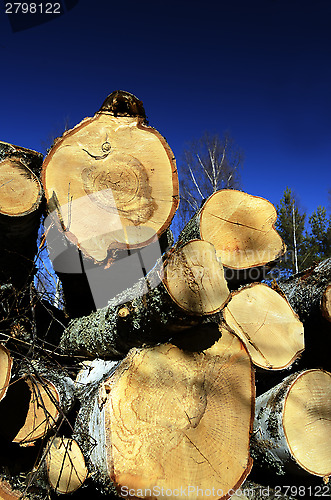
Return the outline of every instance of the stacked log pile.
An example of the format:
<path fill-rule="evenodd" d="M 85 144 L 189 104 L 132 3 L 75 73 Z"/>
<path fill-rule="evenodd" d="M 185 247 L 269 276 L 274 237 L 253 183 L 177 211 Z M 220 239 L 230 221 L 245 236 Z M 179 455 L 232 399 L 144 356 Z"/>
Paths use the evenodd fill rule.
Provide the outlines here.
<path fill-rule="evenodd" d="M 331 369 L 329 358 L 331 327 L 331 258 L 281 283 L 261 283 L 287 249 L 274 227 L 277 213 L 269 201 L 237 190 L 223 190 L 212 194 L 173 242 L 169 227 L 179 203 L 178 180 L 175 158 L 164 138 L 147 124 L 142 102 L 128 92 L 118 91 L 110 95 L 93 118 L 87 118 L 56 141 L 41 166 L 40 154 L 0 142 L 0 215 L 2 246 L 0 273 L 3 309 L 0 352 L 0 498 L 51 498 L 58 495 L 147 498 L 292 498 L 330 495 L 327 484 L 331 471 Z M 36 294 L 33 283 L 37 230 L 42 218 L 48 252 L 63 287 L 65 310 L 61 311 Z M 262 482 L 267 478 L 275 489 Z M 261 487 L 247 481 L 259 480 Z"/>

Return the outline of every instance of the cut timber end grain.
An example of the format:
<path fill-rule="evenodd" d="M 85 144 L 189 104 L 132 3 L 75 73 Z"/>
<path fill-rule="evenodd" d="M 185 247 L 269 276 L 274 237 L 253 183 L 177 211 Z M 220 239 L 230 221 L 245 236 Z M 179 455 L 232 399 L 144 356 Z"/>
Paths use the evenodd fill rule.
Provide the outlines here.
<path fill-rule="evenodd" d="M 46 460 L 48 476 L 49 481 L 53 489 L 58 493 L 71 493 L 77 490 L 84 482 L 88 473 L 82 453 L 77 443 L 72 439 L 61 437 L 53 437 L 48 446 L 48 450 L 46 456 Z"/>
<path fill-rule="evenodd" d="M 283 426 L 289 449 L 297 462 L 302 468 L 311 473 L 320 476 L 325 477 L 331 476 L 331 374 L 321 370 L 310 370 L 303 373 L 294 381 L 287 394 L 284 407 L 283 418 Z"/>
<path fill-rule="evenodd" d="M 251 443 L 256 453 L 264 455 L 268 462 L 290 472 L 299 473 L 305 472 L 325 478 L 326 483 L 331 473 L 331 374 L 325 371 L 317 369 L 312 369 L 290 375 L 279 384 L 257 398 L 254 426 L 254 435 Z"/>
<path fill-rule="evenodd" d="M 254 377 L 249 355 L 240 340 L 225 330 L 221 339 L 201 354 L 185 352 L 170 344 L 166 344 L 146 349 L 132 349 L 111 378 L 106 381 L 100 389 L 100 395 L 105 403 L 106 453 L 109 474 L 121 495 L 122 487 L 133 488 L 140 498 L 150 496 L 144 489 L 163 488 L 174 491 L 186 485 L 194 485 L 207 492 L 201 496 L 205 499 L 213 486 L 215 498 L 226 498 L 226 491 L 239 487 L 249 472 L 252 464 L 249 454 L 249 439 L 254 409 Z M 189 497 L 196 498 L 198 491 L 190 491 Z"/>
<path fill-rule="evenodd" d="M 67 132 L 57 141 L 44 162 L 42 176 L 47 199 L 50 210 L 56 210 L 63 229 L 70 240 L 81 248 L 85 255 L 97 262 L 106 262 L 108 250 L 114 249 L 140 248 L 155 240 L 168 228 L 178 206 L 178 179 L 175 160 L 172 152 L 163 137 L 154 129 L 145 125 L 143 117 L 127 116 L 115 116 L 103 111 L 98 113 L 92 118 L 87 118 L 73 129 Z"/>
<path fill-rule="evenodd" d="M 0 500 L 14 500 L 27 498 L 19 491 L 15 490 L 13 490 L 10 484 L 6 481 L 2 479 L 0 481 Z"/>
<path fill-rule="evenodd" d="M 22 216 L 30 213 L 37 209 L 40 203 L 42 191 L 41 185 L 38 179 L 32 171 L 17 159 L 8 158 L 0 162 L 0 214 L 11 216 Z"/>
<path fill-rule="evenodd" d="M 321 304 L 321 308 L 323 316 L 330 322 L 331 322 L 331 285 L 329 285 L 323 294 Z"/>
<path fill-rule="evenodd" d="M 233 190 L 222 190 L 213 194 L 206 202 L 201 211 L 200 230 L 201 238 L 210 242 L 215 246 L 217 254 L 224 266 L 235 269 L 244 269 L 262 266 L 274 261 L 286 252 L 284 243 L 274 227 L 277 216 L 274 206 L 265 199 L 250 195 L 244 192 Z"/>
<path fill-rule="evenodd" d="M 164 283 L 169 294 L 175 302 L 178 305 L 187 312 L 200 315 L 205 314 L 212 314 L 218 311 L 224 306 L 230 295 L 224 275 L 222 264 L 217 260 L 215 249 L 209 242 L 198 240 L 194 240 L 189 242 L 172 254 L 166 264 L 164 271 Z"/>
<path fill-rule="evenodd" d="M 59 416 L 59 404 L 60 398 L 56 389 L 52 383 L 43 379 L 37 380 L 31 376 L 24 379 L 30 391 L 30 398 L 28 410 L 24 424 L 12 441 L 18 443 L 22 446 L 26 446 L 31 444 L 39 438 L 44 436 L 48 430 L 54 426 Z"/>
<path fill-rule="evenodd" d="M 11 375 L 12 362 L 13 362 L 12 358 L 7 348 L 0 344 L 0 402 L 5 396 L 8 388 Z"/>
<path fill-rule="evenodd" d="M 260 367 L 268 369 L 281 369 L 291 365 L 304 349 L 304 339 L 303 326 L 298 317 L 286 300 L 274 290 L 263 284 L 254 284 L 245 287 L 234 293 L 231 300 L 224 310 L 224 319 L 228 326 L 237 333 L 246 346 L 252 358 L 253 363 Z"/>

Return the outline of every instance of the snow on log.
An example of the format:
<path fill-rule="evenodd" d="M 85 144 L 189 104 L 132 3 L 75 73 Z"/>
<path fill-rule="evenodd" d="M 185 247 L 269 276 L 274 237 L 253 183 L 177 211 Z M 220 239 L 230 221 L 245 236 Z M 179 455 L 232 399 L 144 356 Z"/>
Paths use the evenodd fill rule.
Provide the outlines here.
<path fill-rule="evenodd" d="M 237 281 L 255 281 L 261 277 L 258 268 L 270 267 L 278 258 L 284 254 L 286 246 L 274 227 L 277 216 L 274 206 L 268 201 L 262 198 L 250 195 L 241 191 L 224 189 L 216 192 L 209 197 L 201 208 L 185 227 L 179 237 L 179 242 L 197 238 L 209 241 L 214 245 L 217 255 L 227 270 L 226 275 L 227 279 Z M 244 274 L 243 270 L 247 270 Z"/>
<path fill-rule="evenodd" d="M 278 283 L 280 290 L 285 294 L 291 305 L 300 317 L 301 321 L 306 322 L 316 312 L 320 315 L 324 311 L 324 316 L 330 310 L 331 284 L 331 258 L 328 258 L 306 270 L 294 275 L 286 280 Z"/>
<path fill-rule="evenodd" d="M 123 357 L 131 347 L 138 347 L 144 344 L 153 344 L 166 341 L 185 328 L 200 325 L 207 320 L 212 320 L 225 305 L 230 296 L 221 263 L 217 260 L 214 248 L 208 241 L 194 240 L 170 253 L 164 263 L 160 263 L 148 274 L 146 279 L 142 279 L 132 288 L 127 290 L 110 301 L 108 306 L 87 316 L 72 320 L 62 336 L 60 347 L 67 353 L 79 353 L 92 356 Z"/>
<path fill-rule="evenodd" d="M 213 498 L 229 498 L 228 490 L 239 487 L 249 472 L 252 464 L 249 454 L 249 442 L 254 404 L 254 375 L 249 356 L 241 341 L 234 335 L 224 330 L 220 340 L 202 353 L 185 352 L 171 344 L 165 344 L 150 348 L 132 349 L 123 361 L 116 366 L 110 366 L 110 375 L 105 377 L 105 362 L 102 360 L 101 381 L 90 385 L 93 389 L 82 391 L 81 409 L 76 422 L 74 437 L 85 452 L 93 478 L 103 485 L 105 491 L 115 487 L 118 494 L 124 497 L 129 489 L 134 490 L 134 496 L 145 499 L 159 488 L 173 490 L 169 498 L 175 498 L 177 489 L 193 485 L 201 491 L 214 489 Z M 196 498 L 198 493 L 195 489 L 188 492 L 188 497 Z M 98 364 L 94 361 L 94 370 Z"/>
<path fill-rule="evenodd" d="M 263 283 L 255 283 L 246 286 L 232 293 L 232 297 L 223 312 L 223 318 L 227 325 L 241 338 L 249 352 L 255 365 L 267 369 L 279 370 L 290 366 L 304 349 L 304 331 L 302 323 L 285 298 Z"/>
<path fill-rule="evenodd" d="M 331 474 L 331 444 L 330 440 L 331 426 L 331 373 L 316 368 L 291 375 L 278 385 L 256 399 L 254 430 L 252 441 L 255 454 L 264 456 L 269 464 L 282 471 L 305 472 L 327 479 Z"/>
<path fill-rule="evenodd" d="M 155 240 L 169 227 L 178 205 L 178 178 L 174 155 L 163 137 L 153 128 L 146 125 L 146 116 L 141 102 L 133 95 L 123 91 L 116 91 L 109 95 L 99 111 L 91 118 L 87 118 L 56 141 L 44 162 L 42 172 L 42 179 L 50 212 L 54 213 L 69 240 L 80 248 L 85 256 L 98 263 L 110 263 L 112 258 L 109 254 L 112 249 L 140 248 Z"/>

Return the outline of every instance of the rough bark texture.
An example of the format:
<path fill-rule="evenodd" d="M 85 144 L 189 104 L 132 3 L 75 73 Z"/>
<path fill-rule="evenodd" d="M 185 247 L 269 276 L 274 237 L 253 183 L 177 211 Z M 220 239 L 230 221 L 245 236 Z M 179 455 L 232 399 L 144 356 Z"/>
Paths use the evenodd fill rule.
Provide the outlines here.
<path fill-rule="evenodd" d="M 70 322 L 62 337 L 60 347 L 65 353 L 82 353 L 92 356 L 103 356 L 117 358 L 121 357 L 127 353 L 131 347 L 138 347 L 144 344 L 154 344 L 167 341 L 174 337 L 184 329 L 200 325 L 218 320 L 219 315 L 212 307 L 206 311 L 211 302 L 215 305 L 214 296 L 215 287 L 219 287 L 220 293 L 218 304 L 218 312 L 225 304 L 229 295 L 224 279 L 222 267 L 215 257 L 211 260 L 209 253 L 211 245 L 206 242 L 198 242 L 198 248 L 202 247 L 202 253 L 197 250 L 199 264 L 196 271 L 188 267 L 185 253 L 185 247 L 177 249 L 164 264 L 160 263 L 150 272 L 146 279 L 141 279 L 136 285 L 119 295 L 109 302 L 108 306 L 93 313 L 86 317 L 78 318 Z M 181 298 L 183 307 L 175 303 L 169 293 L 169 277 L 167 273 L 167 266 L 171 267 L 173 262 L 178 256 L 178 282 L 174 282 L 171 287 L 181 286 Z M 204 251 L 208 250 L 206 262 L 209 266 L 204 267 Z M 195 242 L 186 244 L 195 246 Z M 212 302 L 208 299 L 212 295 Z M 168 279 L 167 284 L 163 283 Z"/>
<path fill-rule="evenodd" d="M 296 311 L 304 325 L 306 348 L 300 363 L 300 369 L 320 367 L 331 371 L 330 351 L 331 345 L 331 324 L 323 313 L 323 299 L 327 290 L 331 282 L 331 257 L 317 265 L 300 273 L 295 275 L 287 280 L 275 285 L 276 290 L 278 290 L 286 296 L 294 310 Z"/>

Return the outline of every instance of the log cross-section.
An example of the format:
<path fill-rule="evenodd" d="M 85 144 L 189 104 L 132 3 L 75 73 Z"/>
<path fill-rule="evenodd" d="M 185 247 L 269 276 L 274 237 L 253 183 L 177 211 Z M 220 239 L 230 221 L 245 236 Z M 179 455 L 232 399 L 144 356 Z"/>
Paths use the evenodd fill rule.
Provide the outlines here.
<path fill-rule="evenodd" d="M 169 498 L 176 498 L 178 491 L 185 489 L 188 498 L 207 497 L 227 499 L 229 490 L 238 488 L 249 472 L 252 464 L 249 454 L 249 442 L 254 404 L 254 377 L 249 355 L 240 340 L 235 336 L 224 330 L 221 339 L 201 354 L 185 352 L 171 344 L 165 344 L 151 348 L 132 349 L 110 377 L 101 382 L 97 391 L 83 400 L 75 436 L 86 446 L 87 433 L 94 453 L 87 450 L 94 476 L 105 485 L 110 479 L 120 495 L 145 498 L 158 496 L 157 492 L 163 488 Z M 92 446 L 95 441 L 98 447 Z"/>
<path fill-rule="evenodd" d="M 42 178 L 50 211 L 54 211 L 54 215 L 69 239 L 81 249 L 86 257 L 93 259 L 97 263 L 106 262 L 110 259 L 108 252 L 112 249 L 140 248 L 155 240 L 168 228 L 178 206 L 178 179 L 175 158 L 164 138 L 153 128 L 146 125 L 144 116 L 138 106 L 128 109 L 123 107 L 121 113 L 111 105 L 113 99 L 118 103 L 120 98 L 120 92 L 108 99 L 94 117 L 85 119 L 55 142 L 43 165 Z M 138 100 L 131 95 L 131 101 Z"/>
<path fill-rule="evenodd" d="M 258 279 L 259 273 L 254 269 L 265 267 L 269 268 L 284 252 L 286 248 L 284 243 L 274 227 L 277 217 L 276 210 L 270 202 L 264 199 L 241 191 L 225 189 L 216 192 L 207 199 L 202 207 L 190 221 L 179 236 L 179 240 L 187 241 L 187 239 L 199 238 L 211 242 L 215 247 L 218 256 L 226 268 L 233 269 L 232 273 L 228 272 L 229 279 L 238 280 L 254 281 Z M 248 270 L 246 275 L 242 276 L 241 270 Z"/>
<path fill-rule="evenodd" d="M 223 317 L 228 326 L 235 331 L 245 344 L 255 365 L 267 369 L 282 369 L 291 365 L 304 349 L 304 328 L 298 317 L 284 297 L 265 284 L 255 283 L 242 288 L 232 294 L 232 298 L 224 310 Z"/>

